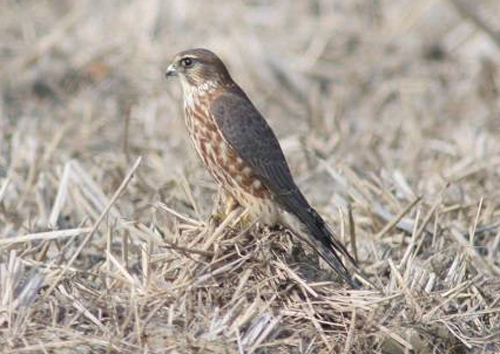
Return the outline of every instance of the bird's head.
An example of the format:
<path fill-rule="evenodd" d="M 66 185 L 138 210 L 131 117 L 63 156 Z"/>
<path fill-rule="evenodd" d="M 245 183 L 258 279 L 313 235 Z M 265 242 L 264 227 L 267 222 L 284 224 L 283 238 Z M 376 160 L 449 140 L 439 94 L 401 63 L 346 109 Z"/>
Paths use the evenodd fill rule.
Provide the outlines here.
<path fill-rule="evenodd" d="M 205 85 L 214 87 L 232 82 L 231 78 L 223 62 L 212 52 L 206 49 L 197 48 L 184 51 L 177 54 L 172 63 L 168 68 L 165 74 L 167 78 L 175 76 L 179 77 L 180 81 L 185 92 L 194 88 L 199 88 Z"/>

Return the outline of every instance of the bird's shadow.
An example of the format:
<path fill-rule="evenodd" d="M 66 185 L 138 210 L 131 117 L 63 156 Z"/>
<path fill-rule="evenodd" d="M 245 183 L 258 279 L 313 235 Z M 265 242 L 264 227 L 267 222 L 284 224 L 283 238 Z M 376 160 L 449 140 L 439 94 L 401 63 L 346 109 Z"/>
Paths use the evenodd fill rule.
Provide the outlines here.
<path fill-rule="evenodd" d="M 304 242 L 291 231 L 282 225 L 278 224 L 267 228 L 269 231 L 277 236 L 282 235 L 291 239 L 292 246 L 290 251 L 284 253 L 282 249 L 279 250 L 283 260 L 300 278 L 309 283 L 328 282 L 335 282 L 343 285 L 343 282 L 339 276 L 327 266 L 326 267 L 321 265 L 322 259 L 313 249 L 305 250 L 312 247 Z"/>

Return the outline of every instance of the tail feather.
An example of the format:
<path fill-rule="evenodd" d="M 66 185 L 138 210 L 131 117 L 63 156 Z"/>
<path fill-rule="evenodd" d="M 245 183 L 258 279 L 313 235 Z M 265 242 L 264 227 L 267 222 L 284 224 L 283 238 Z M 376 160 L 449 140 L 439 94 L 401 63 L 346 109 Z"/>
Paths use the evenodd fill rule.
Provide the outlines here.
<path fill-rule="evenodd" d="M 346 249 L 335 237 L 333 232 L 319 214 L 311 207 L 303 196 L 300 191 L 296 191 L 296 193 L 280 196 L 277 201 L 291 214 L 296 217 L 307 230 L 307 234 L 316 252 L 339 274 L 341 278 L 353 288 L 358 290 L 359 286 L 355 283 L 346 267 L 340 258 L 339 253 L 346 257 L 352 264 L 356 266 L 356 262 Z"/>
<path fill-rule="evenodd" d="M 352 278 L 349 272 L 339 256 L 339 253 L 343 255 L 354 265 L 356 265 L 355 261 L 342 244 L 337 240 L 329 227 L 317 212 L 311 208 L 310 211 L 311 216 L 306 221 L 301 220 L 306 226 L 310 233 L 310 239 L 316 245 L 316 250 L 329 265 L 353 288 L 357 289 L 358 287 Z"/>

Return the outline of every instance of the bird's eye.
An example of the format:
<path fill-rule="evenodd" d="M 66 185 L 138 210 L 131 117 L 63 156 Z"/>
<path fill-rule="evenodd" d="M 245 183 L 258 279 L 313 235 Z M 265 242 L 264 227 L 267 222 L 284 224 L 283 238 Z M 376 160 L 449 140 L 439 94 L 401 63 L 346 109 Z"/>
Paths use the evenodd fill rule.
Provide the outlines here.
<path fill-rule="evenodd" d="M 186 68 L 188 68 L 192 67 L 194 63 L 193 59 L 189 58 L 185 58 L 181 60 L 182 65 Z"/>

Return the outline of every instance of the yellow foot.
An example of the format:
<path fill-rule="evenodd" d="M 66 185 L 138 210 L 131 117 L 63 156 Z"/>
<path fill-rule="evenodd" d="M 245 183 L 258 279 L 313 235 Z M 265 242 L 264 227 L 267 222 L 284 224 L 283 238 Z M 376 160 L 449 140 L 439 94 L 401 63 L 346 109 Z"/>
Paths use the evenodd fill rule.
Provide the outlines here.
<path fill-rule="evenodd" d="M 236 218 L 232 224 L 232 227 L 237 227 L 237 226 L 242 229 L 244 229 L 248 228 L 253 225 L 256 221 L 256 220 L 251 218 L 250 214 L 248 209 L 244 209 L 246 210 L 237 218 Z"/>
<path fill-rule="evenodd" d="M 234 197 L 230 194 L 226 194 L 225 201 L 225 211 L 220 213 L 216 213 L 211 215 L 211 221 L 218 225 L 219 225 L 235 211 L 240 205 Z M 230 227 L 235 228 L 246 229 L 254 224 L 256 220 L 251 218 L 248 209 L 246 209 L 240 215 L 230 222 Z"/>
<path fill-rule="evenodd" d="M 232 211 L 236 209 L 239 205 L 235 198 L 233 196 L 226 192 L 223 193 L 225 194 L 224 201 L 225 199 L 224 206 L 224 212 L 218 212 L 211 215 L 209 219 L 209 222 L 218 226 L 219 225 L 230 215 Z"/>
<path fill-rule="evenodd" d="M 249 214 L 247 209 L 240 215 L 236 217 L 232 216 L 232 222 L 228 220 L 230 222 L 228 226 L 232 228 L 245 229 L 253 225 L 256 220 L 252 219 Z M 231 215 L 223 213 L 216 213 L 211 215 L 209 223 L 213 223 L 217 226 L 221 224 Z"/>
<path fill-rule="evenodd" d="M 227 216 L 226 214 L 222 213 L 215 213 L 210 216 L 209 223 L 213 223 L 216 225 L 220 225 L 224 220 Z"/>

